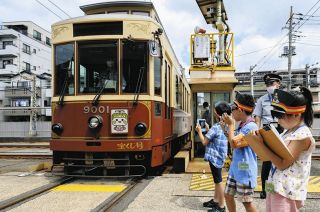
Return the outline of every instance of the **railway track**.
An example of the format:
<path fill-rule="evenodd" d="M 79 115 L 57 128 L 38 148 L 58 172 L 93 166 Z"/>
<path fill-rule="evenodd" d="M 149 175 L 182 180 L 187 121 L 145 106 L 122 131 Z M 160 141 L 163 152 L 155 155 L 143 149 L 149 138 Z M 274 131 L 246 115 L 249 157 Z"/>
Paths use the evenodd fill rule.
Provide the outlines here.
<path fill-rule="evenodd" d="M 42 195 L 46 194 L 46 192 L 55 188 L 63 184 L 71 182 L 76 180 L 78 178 L 72 177 L 64 177 L 56 181 L 40 187 L 5 200 L 0 202 L 0 211 L 6 211 L 16 207 L 29 201 L 39 197 Z M 126 197 L 131 190 L 138 184 L 140 180 L 137 178 L 132 178 L 127 182 L 128 186 L 124 190 L 119 193 L 116 193 L 112 196 L 104 201 L 95 208 L 90 211 L 99 212 L 107 211 L 115 207 L 122 199 Z"/>
<path fill-rule="evenodd" d="M 64 177 L 56 181 L 40 187 L 32 190 L 13 197 L 6 200 L 0 202 L 0 209 L 1 211 L 15 206 L 28 201 L 32 199 L 37 196 L 39 196 L 45 193 L 45 192 L 58 186 L 71 181 L 75 179 L 71 177 Z"/>

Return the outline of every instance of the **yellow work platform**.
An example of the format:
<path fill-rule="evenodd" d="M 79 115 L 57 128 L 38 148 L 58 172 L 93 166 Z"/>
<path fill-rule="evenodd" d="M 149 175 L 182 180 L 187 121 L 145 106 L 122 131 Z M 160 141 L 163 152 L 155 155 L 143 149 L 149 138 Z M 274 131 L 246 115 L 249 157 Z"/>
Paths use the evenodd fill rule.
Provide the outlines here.
<path fill-rule="evenodd" d="M 193 174 L 192 177 L 189 189 L 195 191 L 213 191 L 214 189 L 214 184 L 213 179 L 211 174 Z M 308 188 L 308 192 L 311 193 L 319 193 L 320 191 L 320 176 L 311 176 L 309 177 Z M 259 183 L 255 189 L 257 192 L 261 191 L 261 180 L 259 175 L 257 182 Z M 224 173 L 222 179 L 223 177 L 223 183 L 224 185 L 227 179 L 227 175 L 228 174 Z"/>

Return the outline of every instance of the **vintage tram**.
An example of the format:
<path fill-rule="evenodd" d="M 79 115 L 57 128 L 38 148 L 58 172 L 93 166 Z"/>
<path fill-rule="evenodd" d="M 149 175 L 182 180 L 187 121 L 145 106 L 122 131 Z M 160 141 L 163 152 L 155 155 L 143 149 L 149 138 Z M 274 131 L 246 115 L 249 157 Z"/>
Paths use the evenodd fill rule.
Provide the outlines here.
<path fill-rule="evenodd" d="M 83 17 L 74 18 L 55 23 L 52 27 L 53 61 L 52 133 L 50 147 L 53 152 L 53 167 L 63 166 L 66 174 L 71 175 L 91 175 L 118 176 L 143 175 L 146 169 L 161 166 L 178 151 L 180 147 L 190 139 L 191 121 L 190 88 L 184 75 L 184 71 L 177 58 L 165 32 L 152 2 L 125 2 L 121 1 L 87 5 L 79 7 L 86 13 Z"/>

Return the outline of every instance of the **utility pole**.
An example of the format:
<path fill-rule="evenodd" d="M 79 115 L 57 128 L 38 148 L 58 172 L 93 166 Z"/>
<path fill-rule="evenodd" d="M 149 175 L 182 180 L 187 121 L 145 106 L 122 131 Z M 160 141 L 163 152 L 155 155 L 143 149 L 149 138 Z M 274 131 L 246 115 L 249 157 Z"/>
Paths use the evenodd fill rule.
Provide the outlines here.
<path fill-rule="evenodd" d="M 305 67 L 306 73 L 306 86 L 309 90 L 310 88 L 310 67 L 307 63 Z"/>
<path fill-rule="evenodd" d="M 254 83 L 253 81 L 253 77 L 254 73 L 253 75 L 253 70 L 257 65 L 256 63 L 254 66 L 250 66 L 250 83 L 251 87 L 250 85 L 251 90 L 251 94 L 254 98 L 254 85 L 253 87 Z"/>
<path fill-rule="evenodd" d="M 32 107 L 30 115 L 30 120 L 29 135 L 32 136 L 36 136 L 37 132 L 36 130 L 37 114 L 37 109 L 34 108 L 38 105 L 36 105 L 37 94 L 36 85 L 36 78 L 35 74 L 33 74 L 31 80 L 32 85 L 31 94 L 31 107 Z"/>
<path fill-rule="evenodd" d="M 291 6 L 290 9 L 289 27 L 289 31 L 288 35 L 289 37 L 288 58 L 288 75 L 289 79 L 288 84 L 288 91 L 291 90 L 292 82 L 292 75 L 291 71 L 292 59 L 292 54 L 293 50 L 292 45 L 292 34 L 293 28 L 292 30 L 293 20 L 293 6 Z"/>

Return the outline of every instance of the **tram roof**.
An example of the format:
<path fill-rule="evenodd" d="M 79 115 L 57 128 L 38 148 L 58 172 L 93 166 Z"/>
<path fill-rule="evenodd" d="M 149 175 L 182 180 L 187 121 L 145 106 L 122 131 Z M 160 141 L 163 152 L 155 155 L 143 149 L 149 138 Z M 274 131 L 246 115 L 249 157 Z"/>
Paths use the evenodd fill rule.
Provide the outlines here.
<path fill-rule="evenodd" d="M 104 2 L 91 4 L 80 6 L 80 8 L 83 12 L 87 13 L 89 11 L 97 9 L 113 7 L 130 7 L 141 6 L 150 8 L 154 9 L 152 2 L 138 1 L 116 1 L 112 2 Z"/>
<path fill-rule="evenodd" d="M 137 15 L 125 14 L 97 14 L 93 15 L 89 15 L 81 16 L 73 18 L 60 21 L 53 24 L 52 26 L 55 26 L 68 23 L 78 23 L 96 21 L 94 22 L 105 21 L 107 17 L 108 21 L 129 20 L 136 20 L 151 21 L 155 23 L 158 23 L 154 19 L 150 17 Z"/>

